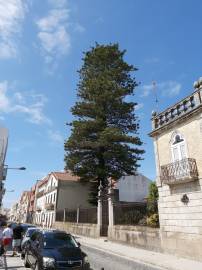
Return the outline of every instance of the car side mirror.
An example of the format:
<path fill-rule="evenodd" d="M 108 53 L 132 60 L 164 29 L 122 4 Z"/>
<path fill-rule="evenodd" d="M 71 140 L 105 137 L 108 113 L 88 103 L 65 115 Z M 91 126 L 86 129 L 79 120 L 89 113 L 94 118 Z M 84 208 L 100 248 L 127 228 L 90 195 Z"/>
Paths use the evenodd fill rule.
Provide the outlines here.
<path fill-rule="evenodd" d="M 80 246 L 81 248 L 81 246 L 80 242 L 77 242 L 79 248 Z"/>

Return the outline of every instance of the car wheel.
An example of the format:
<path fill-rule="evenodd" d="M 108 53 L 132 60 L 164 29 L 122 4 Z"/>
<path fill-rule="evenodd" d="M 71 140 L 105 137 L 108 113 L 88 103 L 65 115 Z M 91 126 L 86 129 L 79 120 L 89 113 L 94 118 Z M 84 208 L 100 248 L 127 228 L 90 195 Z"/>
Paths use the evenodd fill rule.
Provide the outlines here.
<path fill-rule="evenodd" d="M 28 260 L 27 256 L 28 258 L 27 253 L 25 253 L 24 260 L 24 265 L 26 268 L 30 268 L 30 264 L 29 264 Z"/>

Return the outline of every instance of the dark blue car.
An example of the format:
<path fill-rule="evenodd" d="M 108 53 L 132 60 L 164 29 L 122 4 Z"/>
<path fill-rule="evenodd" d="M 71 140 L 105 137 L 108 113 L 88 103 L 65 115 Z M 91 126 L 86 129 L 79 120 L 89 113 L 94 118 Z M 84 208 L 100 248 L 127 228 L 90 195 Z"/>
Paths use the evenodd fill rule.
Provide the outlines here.
<path fill-rule="evenodd" d="M 80 244 L 77 243 L 73 236 L 64 232 L 55 230 L 47 231 L 40 230 L 34 232 L 31 237 L 26 246 L 25 251 L 25 256 L 24 261 L 25 267 L 30 267 L 37 270 L 65 270 L 69 269 L 80 270 L 89 270 L 90 267 L 87 255 L 80 249 Z"/>

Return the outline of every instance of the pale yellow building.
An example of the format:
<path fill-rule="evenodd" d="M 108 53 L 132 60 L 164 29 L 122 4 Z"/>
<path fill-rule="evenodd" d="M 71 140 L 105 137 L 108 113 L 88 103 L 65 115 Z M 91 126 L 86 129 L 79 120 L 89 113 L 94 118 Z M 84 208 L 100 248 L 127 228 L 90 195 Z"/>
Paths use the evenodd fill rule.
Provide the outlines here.
<path fill-rule="evenodd" d="M 190 95 L 159 114 L 153 112 L 152 119 L 152 131 L 150 134 L 154 141 L 154 149 L 155 153 L 157 177 L 156 181 L 158 186 L 159 194 L 159 210 L 160 224 L 162 247 L 167 250 L 176 254 L 180 254 L 200 259 L 202 259 L 202 167 L 202 77 L 194 85 L 194 90 Z"/>

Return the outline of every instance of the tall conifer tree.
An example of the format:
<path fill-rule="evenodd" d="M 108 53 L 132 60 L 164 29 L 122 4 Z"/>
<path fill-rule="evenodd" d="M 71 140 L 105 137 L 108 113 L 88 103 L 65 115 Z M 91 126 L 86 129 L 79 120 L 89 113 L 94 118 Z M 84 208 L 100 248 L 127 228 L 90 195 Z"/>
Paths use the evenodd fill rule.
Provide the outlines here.
<path fill-rule="evenodd" d="M 75 120 L 71 123 L 72 129 L 71 135 L 65 143 L 65 149 L 66 153 L 65 157 L 66 169 L 70 170 L 75 174 L 79 176 L 82 181 L 91 183 L 91 191 L 89 195 L 89 202 L 93 204 L 97 202 L 98 187 L 100 182 L 105 188 L 110 177 L 116 180 L 122 176 L 134 174 L 139 166 L 138 162 L 144 152 L 140 147 L 142 143 L 138 136 L 139 122 L 135 113 L 135 107 L 137 103 L 128 101 L 127 96 L 134 95 L 134 90 L 137 85 L 136 81 L 132 74 L 137 69 L 132 65 L 127 64 L 123 58 L 126 51 L 120 51 L 118 44 L 103 45 L 95 44 L 97 45 L 84 54 L 83 65 L 79 72 L 80 77 L 77 94 L 78 100 L 71 110 L 73 115 L 75 116 Z"/>

